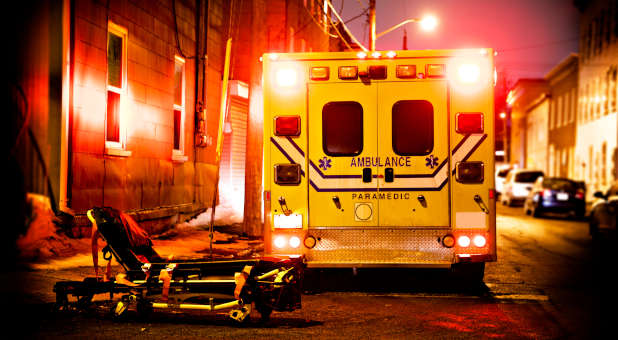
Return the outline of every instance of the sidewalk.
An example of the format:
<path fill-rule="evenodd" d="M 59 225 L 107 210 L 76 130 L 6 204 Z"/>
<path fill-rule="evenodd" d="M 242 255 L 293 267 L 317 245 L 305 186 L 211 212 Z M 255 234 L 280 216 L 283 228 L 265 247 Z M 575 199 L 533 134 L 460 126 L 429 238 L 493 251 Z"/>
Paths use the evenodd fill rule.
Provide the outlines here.
<path fill-rule="evenodd" d="M 87 277 L 94 275 L 90 238 L 75 239 L 62 234 L 53 223 L 53 214 L 44 205 L 38 205 L 33 215 L 28 232 L 17 241 L 20 251 L 20 260 L 15 268 L 0 272 L 1 293 L 20 304 L 35 304 L 56 302 L 53 287 L 57 281 L 70 280 L 80 281 Z M 207 259 L 211 257 L 210 238 L 207 226 L 184 223 L 177 225 L 160 235 L 151 235 L 154 249 L 164 258 L 179 259 Z M 212 243 L 212 259 L 226 259 L 258 257 L 263 254 L 263 241 L 239 236 L 231 232 L 239 229 L 234 226 L 216 225 Z M 99 238 L 99 259 L 100 273 L 104 273 L 107 262 L 103 257 L 101 250 L 105 246 L 105 242 Z M 124 272 L 113 258 L 112 263 L 112 275 Z"/>

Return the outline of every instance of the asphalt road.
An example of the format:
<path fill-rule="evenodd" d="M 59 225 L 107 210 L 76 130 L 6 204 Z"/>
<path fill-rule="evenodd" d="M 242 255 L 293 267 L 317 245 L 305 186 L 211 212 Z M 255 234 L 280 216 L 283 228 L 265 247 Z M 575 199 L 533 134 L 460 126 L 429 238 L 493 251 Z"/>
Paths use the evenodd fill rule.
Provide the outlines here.
<path fill-rule="evenodd" d="M 2 319 L 16 332 L 14 337 L 33 338 L 130 338 L 204 337 L 209 338 L 416 338 L 422 339 L 437 338 L 477 339 L 482 338 L 515 339 L 587 339 L 611 336 L 611 323 L 615 318 L 616 295 L 613 274 L 615 254 L 615 233 L 595 243 L 588 236 L 586 223 L 553 217 L 535 218 L 524 215 L 521 208 L 508 208 L 500 206 L 498 210 L 498 262 L 487 264 L 484 284 L 477 287 L 462 287 L 446 272 L 435 270 L 359 270 L 355 274 L 350 270 L 328 271 L 321 274 L 321 286 L 317 293 L 303 295 L 303 309 L 290 313 L 273 313 L 271 320 L 264 325 L 255 320 L 242 327 L 235 325 L 224 316 L 201 313 L 156 313 L 146 322 L 129 313 L 127 321 L 117 322 L 108 317 L 108 306 L 101 304 L 87 313 L 54 313 L 51 308 L 54 297 L 50 287 L 59 279 L 76 279 L 90 274 L 90 268 L 38 271 L 3 272 L 0 278 L 10 313 Z"/>

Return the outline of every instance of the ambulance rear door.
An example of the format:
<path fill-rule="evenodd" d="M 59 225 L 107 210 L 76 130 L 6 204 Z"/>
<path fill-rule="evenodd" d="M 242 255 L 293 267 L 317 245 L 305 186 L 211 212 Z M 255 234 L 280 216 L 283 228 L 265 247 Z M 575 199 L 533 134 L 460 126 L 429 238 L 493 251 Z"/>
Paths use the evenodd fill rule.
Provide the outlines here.
<path fill-rule="evenodd" d="M 352 83 L 326 83 L 320 84 L 312 83 L 308 84 L 308 155 L 307 159 L 309 210 L 309 228 L 331 228 L 366 227 L 378 225 L 377 177 L 377 136 L 376 132 L 377 120 L 376 112 L 377 106 L 376 98 L 377 84 Z"/>
<path fill-rule="evenodd" d="M 384 82 L 378 84 L 378 144 L 379 166 L 378 178 L 379 188 L 379 227 L 450 227 L 449 172 L 449 137 L 447 91 L 446 80 L 426 80 L 421 81 L 399 82 Z"/>

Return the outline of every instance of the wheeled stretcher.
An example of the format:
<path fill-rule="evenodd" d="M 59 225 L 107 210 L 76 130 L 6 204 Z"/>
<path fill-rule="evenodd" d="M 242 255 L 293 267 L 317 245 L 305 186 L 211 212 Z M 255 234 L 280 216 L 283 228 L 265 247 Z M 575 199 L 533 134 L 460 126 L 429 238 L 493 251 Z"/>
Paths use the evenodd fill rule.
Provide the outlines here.
<path fill-rule="evenodd" d="M 165 260 L 156 253 L 149 238 L 143 238 L 145 234 L 129 216 L 111 208 L 94 208 L 88 211 L 88 216 L 93 225 L 93 260 L 95 267 L 95 276 L 79 281 L 59 281 L 54 286 L 57 309 L 86 308 L 95 294 L 110 294 L 110 300 L 114 300 L 114 295 L 121 295 L 111 311 L 115 317 L 122 317 L 129 308 L 134 307 L 140 315 L 146 316 L 156 309 L 193 310 L 217 312 L 227 312 L 230 317 L 239 322 L 246 321 L 254 308 L 259 312 L 262 320 L 267 320 L 272 311 L 292 311 L 301 307 L 301 284 L 304 266 L 304 258 L 261 258 L 238 260 Z M 98 277 L 98 251 L 95 247 L 97 233 L 107 244 L 103 251 L 103 257 L 109 261 L 113 256 L 123 268 L 125 272 L 111 279 L 108 264 L 108 277 L 104 279 Z M 75 298 L 69 302 L 70 295 Z"/>

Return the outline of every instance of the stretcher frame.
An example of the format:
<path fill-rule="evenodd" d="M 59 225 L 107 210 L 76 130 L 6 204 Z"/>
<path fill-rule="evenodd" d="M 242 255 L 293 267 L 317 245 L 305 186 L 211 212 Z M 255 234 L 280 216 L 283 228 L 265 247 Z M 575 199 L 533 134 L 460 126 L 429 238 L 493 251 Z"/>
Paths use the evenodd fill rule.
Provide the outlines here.
<path fill-rule="evenodd" d="M 113 318 L 123 318 L 128 310 L 134 307 L 140 316 L 147 317 L 155 310 L 197 310 L 218 313 L 226 312 L 231 319 L 241 323 L 249 320 L 248 316 L 255 310 L 259 311 L 261 321 L 268 320 L 272 311 L 292 311 L 301 307 L 301 283 L 305 263 L 302 257 L 257 258 L 233 260 L 202 260 L 168 261 L 163 260 L 153 251 L 155 262 L 143 262 L 130 248 L 118 246 L 120 242 L 113 241 L 102 226 L 106 223 L 116 223 L 105 216 L 105 211 L 101 208 L 94 208 L 88 211 L 88 215 L 94 227 L 101 231 L 100 235 L 107 244 L 103 251 L 104 258 L 110 261 L 113 256 L 123 268 L 126 273 L 116 275 L 115 279 L 106 280 L 98 277 L 88 277 L 81 281 L 60 281 L 55 284 L 56 302 L 56 310 L 83 310 L 91 305 L 93 296 L 99 294 L 109 294 L 109 301 L 115 301 L 114 296 L 121 295 L 111 310 Z M 74 297 L 74 302 L 69 302 L 69 296 Z"/>

